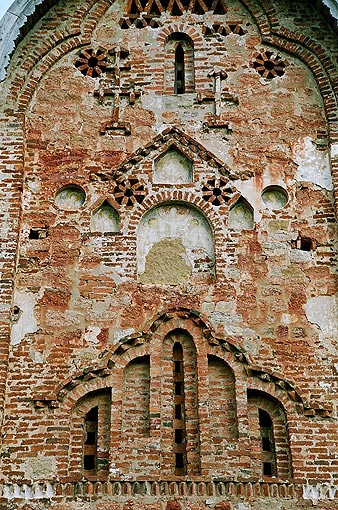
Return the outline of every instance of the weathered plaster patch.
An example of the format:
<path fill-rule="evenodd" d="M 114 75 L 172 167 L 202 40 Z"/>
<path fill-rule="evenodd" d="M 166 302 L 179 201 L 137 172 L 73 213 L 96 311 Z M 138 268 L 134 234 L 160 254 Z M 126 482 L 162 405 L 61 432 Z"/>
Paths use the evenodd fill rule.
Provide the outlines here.
<path fill-rule="evenodd" d="M 82 314 L 72 311 L 68 311 L 62 312 L 53 310 L 49 310 L 46 315 L 46 325 L 58 328 L 63 328 L 67 327 L 80 326 L 81 322 L 83 318 Z"/>
<path fill-rule="evenodd" d="M 192 182 L 192 166 L 189 159 L 179 151 L 173 148 L 162 155 L 154 162 L 153 179 L 153 183 L 166 183 L 171 184 Z"/>
<path fill-rule="evenodd" d="M 325 189 L 332 191 L 333 186 L 330 168 L 329 156 L 327 151 L 318 151 L 312 141 L 310 137 L 305 137 L 304 141 L 294 146 L 294 160 L 298 167 L 295 177 L 297 181 L 306 181 L 320 186 Z"/>
<path fill-rule="evenodd" d="M 180 239 L 163 239 L 152 246 L 146 257 L 145 271 L 140 276 L 140 282 L 147 284 L 179 285 L 187 282 L 192 272 L 191 266 L 188 260 L 186 251 Z"/>
<path fill-rule="evenodd" d="M 34 457 L 26 459 L 24 465 L 25 477 L 26 479 L 39 480 L 49 479 L 53 478 L 56 474 L 56 457 L 45 457 L 40 456 L 35 458 Z"/>
<path fill-rule="evenodd" d="M 18 321 L 13 323 L 11 333 L 11 345 L 18 345 L 24 338 L 26 334 L 36 332 L 38 329 L 38 324 L 34 314 L 34 308 L 39 298 L 39 294 L 35 294 L 30 292 L 20 291 L 16 291 L 14 299 L 14 303 L 21 311 Z"/>
<path fill-rule="evenodd" d="M 308 300 L 305 306 L 305 310 L 308 320 L 312 323 L 318 325 L 324 338 L 336 338 L 338 335 L 338 294 L 331 296 L 318 296 Z"/>
<path fill-rule="evenodd" d="M 305 263 L 310 262 L 313 258 L 313 253 L 314 252 L 295 249 L 294 249 L 290 251 L 290 262 L 293 263 Z"/>

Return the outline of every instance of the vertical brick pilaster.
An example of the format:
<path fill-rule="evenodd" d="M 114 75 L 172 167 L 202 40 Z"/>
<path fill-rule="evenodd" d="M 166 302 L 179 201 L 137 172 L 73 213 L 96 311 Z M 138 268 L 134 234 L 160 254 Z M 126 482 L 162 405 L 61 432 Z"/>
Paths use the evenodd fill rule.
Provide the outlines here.
<path fill-rule="evenodd" d="M 0 293 L 1 297 L 0 318 L 0 402 L 4 402 L 5 397 L 8 362 L 10 335 L 11 311 L 13 296 L 15 269 L 20 223 L 20 210 L 23 173 L 23 128 L 24 122 L 23 117 L 12 115 L 0 120 L 0 247 Z M 3 411 L 0 407 L 0 429 L 2 425 Z"/>

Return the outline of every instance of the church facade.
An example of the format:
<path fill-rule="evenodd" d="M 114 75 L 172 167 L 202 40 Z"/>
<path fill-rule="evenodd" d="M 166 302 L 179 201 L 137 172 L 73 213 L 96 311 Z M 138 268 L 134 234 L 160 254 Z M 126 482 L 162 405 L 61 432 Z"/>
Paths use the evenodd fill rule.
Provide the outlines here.
<path fill-rule="evenodd" d="M 337 276 L 338 150 L 338 5 L 335 1 L 282 0 L 16 0 L 2 20 L 0 56 L 0 230 L 0 508 L 6 510 L 263 510 L 338 509 L 338 296 Z"/>

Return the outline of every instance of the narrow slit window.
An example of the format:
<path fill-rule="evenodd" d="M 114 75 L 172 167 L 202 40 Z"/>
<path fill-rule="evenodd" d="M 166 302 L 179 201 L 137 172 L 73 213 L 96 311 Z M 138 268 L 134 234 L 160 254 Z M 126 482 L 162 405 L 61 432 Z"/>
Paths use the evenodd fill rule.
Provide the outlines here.
<path fill-rule="evenodd" d="M 98 424 L 98 408 L 97 406 L 93 408 L 86 414 L 84 426 L 84 432 L 83 455 L 83 467 L 84 471 L 92 475 L 95 475 L 97 470 L 97 446 Z"/>
<path fill-rule="evenodd" d="M 186 451 L 185 428 L 185 405 L 184 382 L 184 373 L 183 350 L 182 345 L 178 342 L 176 342 L 173 347 L 173 388 L 174 410 L 174 438 L 173 450 L 175 462 L 175 475 L 186 475 Z"/>
<path fill-rule="evenodd" d="M 181 43 L 179 43 L 176 48 L 175 55 L 175 94 L 185 94 L 185 64 L 184 60 L 185 56 L 184 50 Z"/>
<path fill-rule="evenodd" d="M 274 436 L 272 419 L 268 413 L 262 409 L 259 409 L 259 422 L 261 439 L 262 461 L 263 475 L 268 476 L 277 476 L 277 468 Z"/>

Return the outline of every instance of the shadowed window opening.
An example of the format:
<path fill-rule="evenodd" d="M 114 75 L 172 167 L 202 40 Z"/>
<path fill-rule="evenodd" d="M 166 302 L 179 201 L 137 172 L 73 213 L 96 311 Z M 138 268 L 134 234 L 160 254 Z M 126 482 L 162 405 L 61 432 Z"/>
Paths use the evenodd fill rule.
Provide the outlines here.
<path fill-rule="evenodd" d="M 267 412 L 262 409 L 258 409 L 261 440 L 261 446 L 263 458 L 263 462 L 262 466 L 263 470 L 263 475 L 268 476 L 277 476 L 277 471 L 274 436 L 273 429 L 273 423 L 271 418 Z"/>
<path fill-rule="evenodd" d="M 175 94 L 183 94 L 185 91 L 185 72 L 184 55 L 184 51 L 180 42 L 176 47 L 175 56 L 175 90 L 174 88 Z"/>
<path fill-rule="evenodd" d="M 184 382 L 184 374 L 183 351 L 182 345 L 178 342 L 175 342 L 173 349 L 173 362 L 174 396 L 173 394 L 174 402 L 174 443 L 173 447 L 174 451 L 175 467 L 175 475 L 182 475 L 186 474 L 186 459 L 185 422 L 185 405 Z"/>
<path fill-rule="evenodd" d="M 86 414 L 84 426 L 85 437 L 84 438 L 83 461 L 83 467 L 84 471 L 91 471 L 93 475 L 96 473 L 97 465 L 97 444 L 98 422 L 98 408 L 97 406 L 93 408 Z"/>

